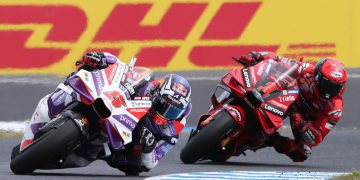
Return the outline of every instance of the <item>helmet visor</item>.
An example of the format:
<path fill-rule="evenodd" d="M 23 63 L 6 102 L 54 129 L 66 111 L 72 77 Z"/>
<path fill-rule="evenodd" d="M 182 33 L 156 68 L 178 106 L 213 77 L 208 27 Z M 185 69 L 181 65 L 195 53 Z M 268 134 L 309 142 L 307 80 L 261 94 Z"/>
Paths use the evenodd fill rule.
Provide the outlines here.
<path fill-rule="evenodd" d="M 329 99 L 338 95 L 341 90 L 343 86 L 343 84 L 335 83 L 331 81 L 323 76 L 320 75 L 319 79 L 318 80 L 318 84 L 319 94 L 321 98 L 325 99 Z"/>
<path fill-rule="evenodd" d="M 157 113 L 162 117 L 168 120 L 174 120 L 180 118 L 180 117 L 183 113 L 186 110 L 177 107 L 163 100 L 160 100 L 158 103 L 154 104 L 154 107 Z"/>

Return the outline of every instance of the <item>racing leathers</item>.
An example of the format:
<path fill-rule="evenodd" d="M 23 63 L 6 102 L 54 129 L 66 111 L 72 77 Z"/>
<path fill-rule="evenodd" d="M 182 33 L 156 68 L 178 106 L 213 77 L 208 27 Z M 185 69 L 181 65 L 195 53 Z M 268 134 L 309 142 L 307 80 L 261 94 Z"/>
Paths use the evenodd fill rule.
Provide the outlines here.
<path fill-rule="evenodd" d="M 105 160 L 110 166 L 118 169 L 130 175 L 135 175 L 143 171 L 147 171 L 155 167 L 158 163 L 169 151 L 177 142 L 178 137 L 186 122 L 186 118 L 191 110 L 191 103 L 178 119 L 170 121 L 166 120 L 155 114 L 152 110 L 140 120 L 133 132 L 133 141 L 120 150 L 116 150 L 112 148 L 108 141 L 108 135 L 101 131 L 93 137 L 86 143 L 77 148 L 73 152 L 60 162 L 52 162 L 43 167 L 45 169 L 79 167 L 83 167 L 98 159 Z M 60 83 L 54 92 L 43 97 L 39 102 L 25 130 L 23 138 L 20 145 L 20 151 L 24 149 L 31 144 L 35 135 L 41 127 L 50 121 L 60 113 L 62 113 L 62 110 L 73 103 L 82 101 L 80 95 L 76 92 L 68 85 L 67 81 L 71 76 L 64 83 Z M 106 68 L 111 64 L 118 63 L 119 59 L 109 53 L 93 52 L 85 55 L 82 60 L 77 62 L 79 69 L 84 69 L 89 71 Z M 153 92 L 157 88 L 158 81 L 152 79 L 135 89 L 135 94 L 131 97 L 148 97 L 152 98 Z"/>
<path fill-rule="evenodd" d="M 290 117 L 291 128 L 293 133 L 294 139 L 280 135 L 278 132 L 270 137 L 267 146 L 273 146 L 275 150 L 279 153 L 285 154 L 295 162 L 303 162 L 312 154 L 312 148 L 319 145 L 330 131 L 339 121 L 342 115 L 343 107 L 343 103 L 342 96 L 346 88 L 342 89 L 338 95 L 328 100 L 325 100 L 319 97 L 318 92 L 318 88 L 316 87 L 314 74 L 315 70 L 315 63 L 304 62 L 302 60 L 294 60 L 278 56 L 272 52 L 249 52 L 248 55 L 237 58 L 233 58 L 245 66 L 251 66 L 265 59 L 272 59 L 289 63 L 297 63 L 299 66 L 298 73 L 296 76 L 300 91 L 300 96 L 294 103 Z"/>

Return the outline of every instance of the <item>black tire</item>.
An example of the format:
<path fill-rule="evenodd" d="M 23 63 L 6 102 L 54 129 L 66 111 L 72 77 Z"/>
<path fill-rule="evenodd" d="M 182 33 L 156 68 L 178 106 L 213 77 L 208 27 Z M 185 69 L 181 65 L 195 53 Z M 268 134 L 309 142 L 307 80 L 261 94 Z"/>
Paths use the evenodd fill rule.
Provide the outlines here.
<path fill-rule="evenodd" d="M 19 154 L 20 148 L 20 144 L 19 144 L 13 148 L 12 151 L 11 156 L 11 160 L 12 160 Z"/>
<path fill-rule="evenodd" d="M 67 121 L 62 125 L 56 129 L 52 129 L 37 139 L 31 144 L 23 151 L 15 156 L 15 152 L 12 153 L 13 159 L 11 160 L 10 167 L 13 173 L 18 174 L 25 174 L 32 173 L 36 169 L 41 167 L 47 163 L 50 160 L 60 155 L 68 149 L 70 145 L 77 141 L 81 138 L 81 134 L 80 130 L 72 120 L 58 119 Z M 16 147 L 12 150 L 16 152 Z"/>
<path fill-rule="evenodd" d="M 186 164 L 190 164 L 194 163 L 201 158 L 208 152 L 212 149 L 223 139 L 225 134 L 238 126 L 234 119 L 229 115 L 227 111 L 224 110 L 214 117 L 213 121 L 208 125 L 202 129 L 196 135 L 192 137 L 182 150 L 180 156 L 181 161 Z"/>
<path fill-rule="evenodd" d="M 207 158 L 213 161 L 218 163 L 222 163 L 228 160 L 232 155 L 234 151 L 235 146 L 235 142 L 233 141 L 228 144 L 226 150 L 219 149 L 221 148 L 219 147 L 215 148 L 211 153 L 207 155 Z"/>

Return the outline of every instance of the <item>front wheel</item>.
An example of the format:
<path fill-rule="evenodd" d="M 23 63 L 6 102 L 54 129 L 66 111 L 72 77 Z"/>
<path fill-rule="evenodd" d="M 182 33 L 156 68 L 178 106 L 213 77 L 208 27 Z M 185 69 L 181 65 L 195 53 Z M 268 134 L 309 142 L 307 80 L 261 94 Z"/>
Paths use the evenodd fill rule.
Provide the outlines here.
<path fill-rule="evenodd" d="M 199 131 L 196 135 L 192 137 L 182 150 L 180 156 L 181 161 L 186 164 L 190 164 L 194 163 L 201 158 L 207 153 L 217 146 L 217 145 L 224 137 L 228 133 L 233 129 L 238 127 L 238 124 L 234 120 L 228 113 L 228 112 L 224 110 L 215 115 L 211 122 L 211 123 Z"/>
<path fill-rule="evenodd" d="M 68 119 L 57 119 L 60 121 L 67 121 L 59 127 L 50 130 L 41 136 L 32 143 L 24 150 L 18 154 L 12 153 L 12 159 L 10 165 L 12 172 L 16 174 L 25 174 L 32 173 L 35 169 L 40 168 L 44 165 L 49 161 L 57 157 L 68 150 L 72 146 L 81 139 L 81 134 L 80 130 L 77 126 L 72 120 Z"/>

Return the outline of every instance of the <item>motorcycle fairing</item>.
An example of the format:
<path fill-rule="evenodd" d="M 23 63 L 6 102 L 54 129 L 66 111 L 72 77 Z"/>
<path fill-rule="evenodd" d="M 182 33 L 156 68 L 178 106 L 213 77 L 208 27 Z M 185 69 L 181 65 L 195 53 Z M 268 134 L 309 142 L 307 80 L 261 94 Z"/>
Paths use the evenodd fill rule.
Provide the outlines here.
<path fill-rule="evenodd" d="M 122 62 L 118 62 L 105 69 L 92 71 L 91 72 L 83 70 L 78 71 L 69 81 L 69 85 L 85 100 L 82 102 L 89 104 L 93 103 L 95 99 L 101 98 L 106 106 L 111 112 L 111 116 L 104 118 L 101 122 L 102 128 L 108 136 L 110 142 L 114 149 L 119 149 L 124 145 L 130 143 L 132 140 L 132 132 L 141 118 L 149 111 L 152 105 L 151 100 L 133 100 L 130 95 L 134 93 L 134 86 L 141 82 L 141 80 L 150 78 L 151 70 L 144 68 L 135 68 L 130 71 L 130 67 Z M 130 73 L 136 73 L 136 76 L 129 76 Z"/>
<path fill-rule="evenodd" d="M 255 113 L 260 121 L 264 130 L 268 134 L 272 134 L 279 128 L 282 126 L 282 122 L 287 114 L 288 109 L 291 105 L 299 96 L 299 92 L 296 80 L 289 75 L 296 69 L 296 66 L 292 67 L 285 63 L 276 61 L 269 59 L 271 60 L 265 60 L 257 64 L 257 65 L 241 69 L 233 69 L 227 74 L 223 76 L 222 83 L 226 84 L 238 97 L 245 97 L 245 93 L 255 88 L 259 91 L 266 87 L 273 82 L 277 83 L 277 88 L 272 88 L 268 94 L 263 94 L 262 97 L 264 100 L 258 108 L 254 108 Z M 289 86 L 284 86 L 285 83 Z"/>

